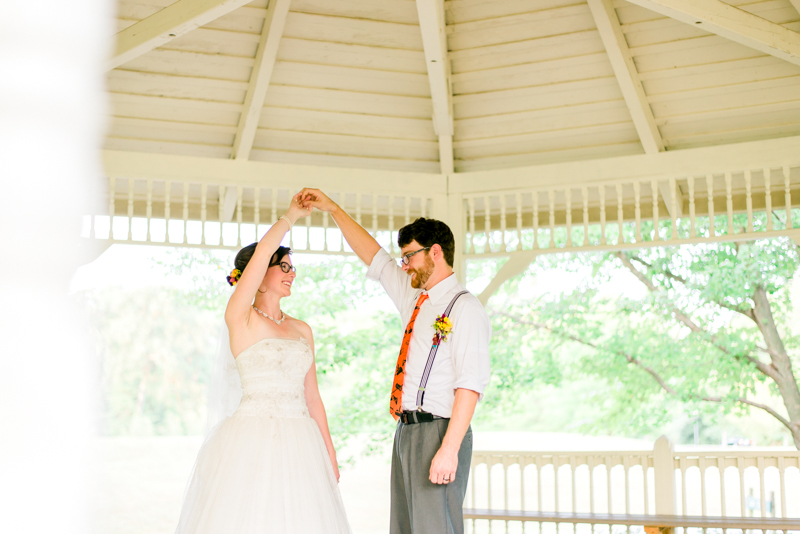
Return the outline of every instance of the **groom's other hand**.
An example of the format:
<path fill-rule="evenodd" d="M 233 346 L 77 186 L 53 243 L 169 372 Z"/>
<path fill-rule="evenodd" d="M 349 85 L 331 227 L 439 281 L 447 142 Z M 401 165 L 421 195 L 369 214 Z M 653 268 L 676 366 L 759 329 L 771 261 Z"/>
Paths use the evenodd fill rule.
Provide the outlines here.
<path fill-rule="evenodd" d="M 442 446 L 437 452 L 432 461 L 431 465 L 429 478 L 432 483 L 437 484 L 446 484 L 455 480 L 458 463 L 458 449 L 447 448 Z"/>
<path fill-rule="evenodd" d="M 321 211 L 332 213 L 338 208 L 338 205 L 331 200 L 328 196 L 318 189 L 304 188 L 295 196 L 300 204 L 302 206 L 308 209 L 315 208 Z"/>

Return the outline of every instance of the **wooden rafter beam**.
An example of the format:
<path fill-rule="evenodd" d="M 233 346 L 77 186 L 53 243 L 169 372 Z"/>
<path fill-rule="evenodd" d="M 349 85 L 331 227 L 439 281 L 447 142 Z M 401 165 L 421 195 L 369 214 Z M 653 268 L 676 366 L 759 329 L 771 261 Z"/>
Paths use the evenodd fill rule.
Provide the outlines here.
<path fill-rule="evenodd" d="M 589 6 L 624 98 L 645 152 L 649 154 L 656 153 L 664 150 L 664 144 L 656 123 L 641 81 L 611 0 L 588 0 Z"/>
<path fill-rule="evenodd" d="M 116 49 L 108 65 L 109 71 L 138 57 L 194 29 L 209 23 L 246 4 L 252 0 L 178 0 L 178 1 L 148 17 L 117 33 L 116 38 Z"/>
<path fill-rule="evenodd" d="M 718 0 L 626 0 L 631 3 L 695 26 L 733 41 L 800 66 L 800 34 Z"/>
<path fill-rule="evenodd" d="M 439 146 L 441 173 L 445 175 L 453 174 L 454 170 L 453 155 L 453 120 L 450 64 L 448 54 L 443 0 L 416 0 L 432 100 L 434 128 L 439 138 Z"/>
<path fill-rule="evenodd" d="M 277 56 L 279 44 L 282 36 L 289 9 L 290 0 L 270 0 L 267 13 L 262 30 L 254 67 L 252 71 L 233 147 L 232 155 L 233 159 L 248 159 L 250 154 Z"/>
<path fill-rule="evenodd" d="M 790 0 L 791 3 L 798 12 L 799 14 L 800 12 L 800 0 Z"/>

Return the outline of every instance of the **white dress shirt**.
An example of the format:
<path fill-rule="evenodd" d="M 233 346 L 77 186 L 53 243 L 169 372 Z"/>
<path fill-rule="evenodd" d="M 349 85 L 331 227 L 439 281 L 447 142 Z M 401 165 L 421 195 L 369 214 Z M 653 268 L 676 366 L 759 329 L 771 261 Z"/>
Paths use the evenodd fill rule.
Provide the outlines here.
<path fill-rule="evenodd" d="M 489 341 L 491 337 L 491 326 L 487 313 L 478 299 L 469 292 L 459 298 L 450 314 L 453 328 L 446 341 L 440 345 L 426 387 L 422 409 L 441 417 L 451 417 L 456 388 L 468 389 L 479 393 L 481 398 L 490 378 Z M 402 401 L 402 410 L 417 410 L 417 393 L 432 344 L 435 331 L 433 326 L 437 317 L 443 313 L 454 296 L 465 289 L 452 274 L 427 291 L 429 298 L 422 304 L 414 325 L 406 361 Z M 400 312 L 404 331 L 410 319 L 419 296 L 425 290 L 412 288 L 410 277 L 382 247 L 374 257 L 367 273 L 368 278 L 380 282 Z"/>

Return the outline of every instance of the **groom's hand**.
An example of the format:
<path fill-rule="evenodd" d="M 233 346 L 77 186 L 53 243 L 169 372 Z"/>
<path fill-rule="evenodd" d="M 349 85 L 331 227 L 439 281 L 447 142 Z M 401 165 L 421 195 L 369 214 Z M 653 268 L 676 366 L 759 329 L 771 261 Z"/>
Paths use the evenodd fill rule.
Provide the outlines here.
<path fill-rule="evenodd" d="M 332 213 L 339 206 L 332 201 L 329 197 L 319 190 L 310 188 L 304 188 L 294 197 L 297 199 L 301 206 L 307 209 L 315 208 L 321 211 Z"/>
<path fill-rule="evenodd" d="M 447 484 L 455 480 L 458 463 L 458 450 L 451 450 L 441 447 L 433 458 L 430 470 L 430 481 L 435 484 Z"/>

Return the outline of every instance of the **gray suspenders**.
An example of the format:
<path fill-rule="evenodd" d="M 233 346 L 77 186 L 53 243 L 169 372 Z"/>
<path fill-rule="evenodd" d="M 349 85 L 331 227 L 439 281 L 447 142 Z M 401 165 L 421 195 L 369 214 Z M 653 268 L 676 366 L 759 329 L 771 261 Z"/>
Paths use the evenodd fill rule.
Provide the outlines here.
<path fill-rule="evenodd" d="M 426 387 L 434 361 L 439 347 L 438 343 L 434 343 L 431 347 L 425 368 L 420 383 L 417 396 L 417 410 L 421 412 Z M 449 317 L 453 307 L 458 299 L 463 295 L 469 292 L 465 290 L 455 295 L 448 305 L 443 315 Z"/>

